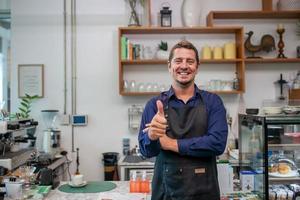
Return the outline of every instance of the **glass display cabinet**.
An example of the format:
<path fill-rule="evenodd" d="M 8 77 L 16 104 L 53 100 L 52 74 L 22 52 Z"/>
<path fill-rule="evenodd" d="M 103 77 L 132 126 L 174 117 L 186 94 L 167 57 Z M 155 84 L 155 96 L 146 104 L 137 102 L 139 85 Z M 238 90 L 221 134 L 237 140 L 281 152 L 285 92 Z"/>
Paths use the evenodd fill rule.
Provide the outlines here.
<path fill-rule="evenodd" d="M 298 167 L 300 167 L 300 115 L 287 115 L 283 114 L 275 115 L 249 115 L 239 114 L 239 145 L 240 172 L 241 188 L 252 192 L 258 195 L 262 199 L 291 199 L 291 200 L 300 198 L 300 180 Z"/>

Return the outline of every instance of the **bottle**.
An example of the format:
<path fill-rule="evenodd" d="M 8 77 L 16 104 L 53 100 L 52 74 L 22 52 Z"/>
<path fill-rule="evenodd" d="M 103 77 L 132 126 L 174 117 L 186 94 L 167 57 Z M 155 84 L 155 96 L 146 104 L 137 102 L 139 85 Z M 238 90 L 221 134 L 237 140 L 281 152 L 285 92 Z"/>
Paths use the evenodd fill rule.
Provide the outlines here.
<path fill-rule="evenodd" d="M 136 171 L 134 171 L 131 176 L 130 181 L 130 193 L 136 193 L 140 192 L 140 180 L 138 179 Z"/>
<path fill-rule="evenodd" d="M 235 78 L 233 80 L 233 88 L 234 90 L 238 90 L 239 88 L 239 81 L 237 72 L 235 72 Z"/>
<path fill-rule="evenodd" d="M 149 180 L 148 180 L 146 175 L 146 171 L 143 171 L 141 183 L 140 192 L 143 193 L 149 193 L 150 191 L 150 185 Z"/>

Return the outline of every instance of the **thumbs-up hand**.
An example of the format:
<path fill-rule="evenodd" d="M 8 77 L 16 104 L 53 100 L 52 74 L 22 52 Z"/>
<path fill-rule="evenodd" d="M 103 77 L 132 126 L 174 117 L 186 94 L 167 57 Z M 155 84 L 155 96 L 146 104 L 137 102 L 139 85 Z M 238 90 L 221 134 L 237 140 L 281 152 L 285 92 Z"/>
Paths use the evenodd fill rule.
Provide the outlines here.
<path fill-rule="evenodd" d="M 159 100 L 156 101 L 157 108 L 158 112 L 157 110 L 157 114 L 164 117 L 164 110 L 162 102 Z"/>
<path fill-rule="evenodd" d="M 162 102 L 159 100 L 158 99 L 156 103 L 157 107 L 157 112 L 150 123 L 145 126 L 147 126 L 146 130 L 148 130 L 148 135 L 151 140 L 157 140 L 158 138 L 163 136 L 166 135 L 167 121 L 164 115 L 164 110 Z"/>

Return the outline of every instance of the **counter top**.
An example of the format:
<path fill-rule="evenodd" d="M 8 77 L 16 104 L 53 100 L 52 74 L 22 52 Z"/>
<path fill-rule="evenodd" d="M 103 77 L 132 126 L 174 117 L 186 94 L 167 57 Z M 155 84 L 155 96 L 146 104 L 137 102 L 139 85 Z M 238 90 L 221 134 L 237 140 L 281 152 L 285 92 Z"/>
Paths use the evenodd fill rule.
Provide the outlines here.
<path fill-rule="evenodd" d="M 151 196 L 150 194 L 136 193 L 129 193 L 129 181 L 111 181 L 117 185 L 117 187 L 116 188 L 110 191 L 97 193 L 67 193 L 59 191 L 58 188 L 54 190 L 51 190 L 49 194 L 45 197 L 44 196 L 43 200 L 150 200 Z M 36 198 L 32 198 L 29 200 L 37 200 Z M 63 182 L 60 184 L 64 184 L 67 182 Z M 6 200 L 8 200 L 7 197 Z"/>
<path fill-rule="evenodd" d="M 146 200 L 148 195 L 148 200 L 150 195 L 143 194 L 141 193 L 129 193 L 129 182 L 127 181 L 111 181 L 117 185 L 117 187 L 116 188 L 110 191 L 98 193 L 82 193 L 78 194 L 70 193 L 66 193 L 62 192 L 57 189 L 56 190 L 52 190 L 45 199 L 48 200 L 78 200 L 129 200 Z"/>

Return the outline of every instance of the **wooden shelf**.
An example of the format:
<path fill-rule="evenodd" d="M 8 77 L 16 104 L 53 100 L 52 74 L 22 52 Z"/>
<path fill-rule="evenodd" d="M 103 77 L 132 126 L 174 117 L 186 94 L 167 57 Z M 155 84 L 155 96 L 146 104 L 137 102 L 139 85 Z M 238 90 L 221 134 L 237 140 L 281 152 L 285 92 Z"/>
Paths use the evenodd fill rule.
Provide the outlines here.
<path fill-rule="evenodd" d="M 123 60 L 122 59 L 121 64 L 126 65 L 152 65 L 167 64 L 167 60 L 160 60 L 152 59 L 150 60 Z"/>
<path fill-rule="evenodd" d="M 211 11 L 207 16 L 207 26 L 212 27 L 215 19 L 299 19 L 300 17 L 300 10 L 292 10 L 290 11 Z"/>
<path fill-rule="evenodd" d="M 201 63 L 210 64 L 208 63 L 217 64 L 232 63 L 242 62 L 242 59 L 215 59 L 217 60 L 212 59 L 210 60 L 206 59 L 202 59 L 202 61 L 200 58 L 200 65 Z"/>
<path fill-rule="evenodd" d="M 300 58 L 288 58 L 284 59 L 280 58 L 252 58 L 254 59 L 250 58 L 246 58 L 245 61 L 247 63 L 300 63 Z"/>
<path fill-rule="evenodd" d="M 119 30 L 121 34 L 206 34 L 204 33 L 211 34 L 229 34 L 241 32 L 243 28 L 239 26 L 230 26 L 220 27 L 222 26 L 214 27 L 200 27 L 202 26 L 186 28 L 188 27 L 154 27 L 149 26 L 145 27 L 120 27 Z"/>
<path fill-rule="evenodd" d="M 234 64 L 240 81 L 239 83 L 240 89 L 239 91 L 211 91 L 219 94 L 239 94 L 245 92 L 245 76 L 244 78 L 245 70 L 244 56 L 243 37 L 244 33 L 242 27 L 238 26 L 229 26 L 221 27 L 223 26 L 213 27 L 194 27 L 190 28 L 184 27 L 155 27 L 147 26 L 143 27 L 120 27 L 118 32 L 119 40 L 119 95 L 130 96 L 155 95 L 158 95 L 158 93 L 152 92 L 125 92 L 123 87 L 124 79 L 124 66 L 137 65 L 149 65 L 166 65 L 168 60 L 159 60 L 155 59 L 147 60 L 121 60 L 121 36 L 129 37 L 126 35 L 132 35 L 131 38 L 135 35 L 144 35 L 148 34 L 152 35 L 171 34 L 205 34 L 203 35 L 212 34 L 230 34 L 234 36 L 234 41 L 236 45 L 237 55 L 238 59 L 231 59 L 209 60 L 200 60 L 200 63 L 205 64 Z"/>
<path fill-rule="evenodd" d="M 149 60 L 123 60 L 120 62 L 124 65 L 154 65 L 167 64 L 167 60 L 162 60 L 153 59 Z M 212 60 L 214 59 L 207 60 L 209 59 L 201 60 L 200 58 L 200 64 L 204 63 L 205 64 L 218 64 L 231 63 L 242 62 L 242 59 L 226 59 Z"/>

